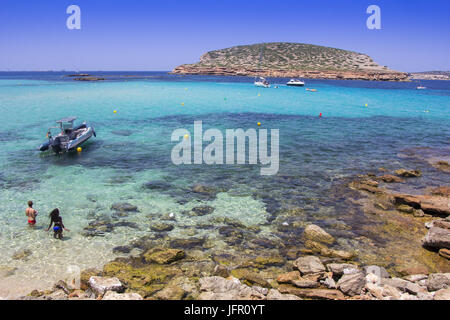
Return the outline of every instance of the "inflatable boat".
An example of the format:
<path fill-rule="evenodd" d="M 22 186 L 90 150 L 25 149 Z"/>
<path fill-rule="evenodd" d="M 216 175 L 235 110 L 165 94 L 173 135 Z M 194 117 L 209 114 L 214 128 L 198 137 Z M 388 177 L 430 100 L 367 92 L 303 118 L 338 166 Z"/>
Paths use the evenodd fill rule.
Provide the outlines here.
<path fill-rule="evenodd" d="M 96 137 L 96 135 L 94 127 L 86 122 L 74 127 L 74 121 L 77 119 L 74 117 L 69 117 L 56 121 L 59 126 L 49 128 L 47 135 L 48 141 L 40 145 L 38 149 L 43 152 L 50 149 L 58 154 L 76 149 L 93 136 Z M 56 136 L 52 136 L 52 129 L 59 129 L 60 131 Z"/>

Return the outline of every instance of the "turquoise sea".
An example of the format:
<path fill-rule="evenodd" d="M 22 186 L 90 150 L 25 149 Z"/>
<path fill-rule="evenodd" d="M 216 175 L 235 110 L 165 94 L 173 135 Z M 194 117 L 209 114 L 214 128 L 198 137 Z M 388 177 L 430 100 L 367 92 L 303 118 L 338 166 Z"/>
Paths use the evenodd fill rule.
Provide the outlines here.
<path fill-rule="evenodd" d="M 317 223 L 338 238 L 338 248 L 353 249 L 359 245 L 354 239 L 362 235 L 365 218 L 357 209 L 351 211 L 344 195 L 336 193 L 336 187 L 357 175 L 377 171 L 381 166 L 391 171 L 401 168 L 419 169 L 425 174 L 410 184 L 399 186 L 400 190 L 420 194 L 425 186 L 449 185 L 450 176 L 429 165 L 438 159 L 450 161 L 450 81 L 421 81 L 428 90 L 416 90 L 417 83 L 400 83 L 318 80 L 306 80 L 306 87 L 318 90 L 314 92 L 285 86 L 286 79 L 270 79 L 278 88 L 261 89 L 254 86 L 250 78 L 183 76 L 168 75 L 164 72 L 123 72 L 140 78 L 119 78 L 117 73 L 107 73 L 109 80 L 102 82 L 78 82 L 65 77 L 65 73 L 37 73 L 0 73 L 0 297 L 11 297 L 27 293 L 33 289 L 50 286 L 65 275 L 68 267 L 98 267 L 117 256 L 137 253 L 137 248 L 125 253 L 114 249 L 145 236 L 161 236 L 170 239 L 199 238 L 214 241 L 211 250 L 233 250 L 233 244 L 226 241 L 227 233 L 219 231 L 213 219 L 227 217 L 247 226 L 259 226 L 259 236 L 281 242 L 286 246 L 301 246 L 301 229 L 280 228 L 295 223 Z M 194 121 L 203 121 L 203 128 L 234 129 L 262 128 L 280 130 L 280 169 L 276 176 L 260 176 L 258 165 L 174 165 L 171 161 L 171 132 L 181 127 L 192 131 Z M 57 156 L 51 153 L 40 154 L 36 149 L 44 140 L 47 131 L 59 118 L 76 115 L 79 121 L 89 120 L 95 127 L 98 135 L 83 146 L 83 151 Z M 54 240 L 51 233 L 43 232 L 49 223 L 48 214 L 55 207 L 60 209 L 65 225 L 70 229 L 64 241 Z M 174 229 L 162 235 L 149 229 L 168 213 L 175 214 Z M 37 226 L 32 231 L 27 225 L 25 212 L 27 200 L 33 200 L 39 213 Z M 108 220 L 113 227 L 103 234 L 88 234 L 85 228 L 97 220 Z M 137 205 L 138 211 L 119 217 L 110 206 L 122 202 Z M 185 211 L 201 205 L 214 207 L 212 214 L 201 216 L 186 215 Z M 29 249 L 26 259 L 13 259 L 13 254 Z M 195 192 L 195 185 L 203 185 L 209 192 Z M 288 215 L 289 209 L 300 209 L 302 214 Z M 384 246 L 374 237 L 375 245 Z"/>

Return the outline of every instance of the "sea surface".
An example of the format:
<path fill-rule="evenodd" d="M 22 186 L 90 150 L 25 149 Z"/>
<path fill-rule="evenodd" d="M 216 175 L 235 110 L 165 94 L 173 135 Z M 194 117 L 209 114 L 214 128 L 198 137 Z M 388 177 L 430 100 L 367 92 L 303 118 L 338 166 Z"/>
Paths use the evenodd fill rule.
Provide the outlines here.
<path fill-rule="evenodd" d="M 269 79 L 273 85 L 267 89 L 255 87 L 250 77 L 187 76 L 169 75 L 165 72 L 86 72 L 107 77 L 107 82 L 77 82 L 66 76 L 71 72 L 0 72 L 0 298 L 10 298 L 29 293 L 32 289 L 49 287 L 75 268 L 100 267 L 122 253 L 112 250 L 118 246 L 124 246 L 142 237 L 156 234 L 149 228 L 160 221 L 159 217 L 172 213 L 176 216 L 175 228 L 165 234 L 170 238 L 214 238 L 222 250 L 231 244 L 219 240 L 225 236 L 217 231 L 212 220 L 227 217 L 247 226 L 258 226 L 262 237 L 290 242 L 300 239 L 301 231 L 283 239 L 279 226 L 297 222 L 318 224 L 339 238 L 339 249 L 351 249 L 357 245 L 352 239 L 360 235 L 365 216 L 355 213 L 349 215 L 348 206 L 334 191 L 337 186 L 357 175 L 377 171 L 381 166 L 389 171 L 406 168 L 423 170 L 423 177 L 400 187 L 401 191 L 419 193 L 426 186 L 449 185 L 450 177 L 430 165 L 434 160 L 450 160 L 450 81 L 421 81 L 428 90 L 416 90 L 417 83 L 366 82 L 360 81 L 306 80 L 306 87 L 317 89 L 317 93 L 285 86 L 288 79 Z M 177 142 L 170 141 L 174 129 L 185 128 L 193 134 L 193 121 L 202 121 L 204 129 L 279 129 L 280 167 L 277 176 L 260 176 L 260 165 L 173 165 L 170 152 Z M 75 115 L 79 122 L 86 120 L 95 126 L 97 136 L 83 146 L 83 151 L 57 156 L 50 152 L 40 153 L 37 148 L 46 138 L 46 132 L 58 119 Z M 53 208 L 59 208 L 67 229 L 64 241 L 54 240 L 51 232 L 45 232 L 49 222 L 48 215 Z M 85 228 L 102 218 L 112 222 L 115 228 L 101 235 L 92 236 Z M 25 213 L 27 200 L 33 200 L 39 213 L 35 229 L 28 228 Z M 119 216 L 110 207 L 116 203 L 129 203 L 138 207 L 138 211 Z M 205 205 L 213 207 L 215 212 L 204 216 L 185 215 L 186 210 Z M 203 185 L 208 192 L 200 193 L 193 190 L 196 185 Z M 27 250 L 24 259 L 13 259 L 14 254 Z M 301 212 L 296 216 L 282 214 L 291 209 Z"/>

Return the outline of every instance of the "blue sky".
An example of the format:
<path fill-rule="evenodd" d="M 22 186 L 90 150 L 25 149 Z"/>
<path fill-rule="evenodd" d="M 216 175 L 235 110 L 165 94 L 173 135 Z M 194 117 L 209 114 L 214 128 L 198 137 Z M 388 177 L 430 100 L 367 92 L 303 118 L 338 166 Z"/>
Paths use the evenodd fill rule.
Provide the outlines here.
<path fill-rule="evenodd" d="M 179 64 L 195 62 L 206 51 L 244 44 L 285 41 L 316 44 L 351 50 L 368 54 L 381 64 L 402 71 L 450 70 L 450 0 L 419 0 L 286 0 L 282 1 L 272 0 L 191 0 L 187 1 L 103 0 L 2 0 L 0 4 L 0 70 L 170 70 Z M 81 30 L 67 30 L 66 25 L 66 9 L 71 3 L 81 7 Z M 369 30 L 366 26 L 367 14 L 366 9 L 371 3 L 381 7 L 382 30 Z"/>

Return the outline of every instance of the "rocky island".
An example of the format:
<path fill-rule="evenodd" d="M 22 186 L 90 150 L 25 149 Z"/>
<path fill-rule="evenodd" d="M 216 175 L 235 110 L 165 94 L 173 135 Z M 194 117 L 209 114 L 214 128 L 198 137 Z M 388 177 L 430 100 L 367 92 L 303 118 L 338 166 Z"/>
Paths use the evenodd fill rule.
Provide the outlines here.
<path fill-rule="evenodd" d="M 380 65 L 367 55 L 355 52 L 339 49 L 309 44 L 279 42 L 237 46 L 208 52 L 202 55 L 199 62 L 194 64 L 185 64 L 177 67 L 170 73 L 175 74 L 205 75 L 250 76 L 281 77 L 327 79 L 360 80 L 387 81 L 408 81 L 408 74 L 392 70 L 385 66 Z"/>

